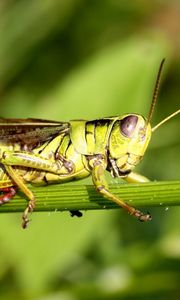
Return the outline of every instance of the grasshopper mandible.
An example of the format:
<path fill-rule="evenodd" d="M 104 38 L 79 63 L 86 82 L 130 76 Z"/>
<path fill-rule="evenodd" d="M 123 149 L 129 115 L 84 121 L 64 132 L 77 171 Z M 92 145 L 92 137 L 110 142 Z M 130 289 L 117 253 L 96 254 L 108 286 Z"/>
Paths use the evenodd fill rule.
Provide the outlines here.
<path fill-rule="evenodd" d="M 96 190 L 105 197 L 127 210 L 131 214 L 141 221 L 146 221 L 151 220 L 150 213 L 146 214 L 130 206 L 110 192 L 104 175 L 105 170 L 109 171 L 113 177 L 120 177 L 129 182 L 144 182 L 149 181 L 147 178 L 137 173 L 133 172 L 134 167 L 140 162 L 143 157 L 149 143 L 152 133 L 160 126 L 171 118 L 180 113 L 180 109 L 169 116 L 152 128 L 150 124 L 157 98 L 159 87 L 161 73 L 164 61 L 163 59 L 159 68 L 150 109 L 147 119 L 137 114 L 127 114 L 120 116 L 88 121 L 75 120 L 68 122 L 59 122 L 36 119 L 0 119 L 0 190 L 2 194 L 0 197 L 0 205 L 10 201 L 16 193 L 18 187 L 24 193 L 29 200 L 22 217 L 22 227 L 26 228 L 29 221 L 28 217 L 28 213 L 33 211 L 35 204 L 35 196 L 27 186 L 26 183 L 39 184 L 55 184 L 82 178 L 91 175 Z"/>

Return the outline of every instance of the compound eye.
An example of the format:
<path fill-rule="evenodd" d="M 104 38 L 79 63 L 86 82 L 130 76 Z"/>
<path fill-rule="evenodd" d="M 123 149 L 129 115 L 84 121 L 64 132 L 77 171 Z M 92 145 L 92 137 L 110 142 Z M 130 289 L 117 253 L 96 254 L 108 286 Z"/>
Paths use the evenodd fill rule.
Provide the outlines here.
<path fill-rule="evenodd" d="M 138 119 L 138 117 L 134 115 L 130 115 L 126 117 L 120 121 L 120 129 L 122 134 L 127 137 L 131 137 L 133 133 L 137 123 Z"/>

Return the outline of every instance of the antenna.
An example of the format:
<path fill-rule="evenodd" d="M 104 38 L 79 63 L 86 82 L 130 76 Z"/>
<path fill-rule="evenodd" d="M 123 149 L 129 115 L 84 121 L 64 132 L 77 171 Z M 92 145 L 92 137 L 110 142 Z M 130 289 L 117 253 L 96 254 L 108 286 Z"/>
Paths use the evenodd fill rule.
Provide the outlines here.
<path fill-rule="evenodd" d="M 159 69 L 157 76 L 156 82 L 153 94 L 153 96 L 149 112 L 147 119 L 146 124 L 150 123 L 150 121 L 151 121 L 155 106 L 157 101 L 158 91 L 159 91 L 160 79 L 162 73 L 162 69 L 165 61 L 165 59 L 166 58 L 162 59 Z"/>
<path fill-rule="evenodd" d="M 167 117 L 160 122 L 155 126 L 152 128 L 152 132 L 153 132 L 163 124 L 169 120 L 173 117 L 180 113 L 180 109 L 178 110 Z"/>

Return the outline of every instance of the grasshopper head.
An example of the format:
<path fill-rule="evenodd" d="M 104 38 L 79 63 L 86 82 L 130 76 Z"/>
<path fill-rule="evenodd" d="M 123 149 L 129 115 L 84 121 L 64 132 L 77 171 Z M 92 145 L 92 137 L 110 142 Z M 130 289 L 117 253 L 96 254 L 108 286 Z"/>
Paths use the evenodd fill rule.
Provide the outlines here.
<path fill-rule="evenodd" d="M 140 115 L 135 114 L 131 114 L 125 115 L 121 117 L 115 122 L 110 135 L 109 140 L 109 170 L 111 170 L 113 176 L 124 176 L 130 172 L 139 162 L 142 158 L 146 150 L 149 143 L 151 137 L 151 133 L 153 132 L 163 124 L 175 116 L 180 113 L 180 109 L 176 111 L 164 119 L 152 128 L 150 124 L 154 110 L 157 99 L 162 69 L 165 60 L 164 58 L 161 62 L 157 76 L 156 82 L 155 86 L 152 100 L 149 112 L 147 119 L 145 119 Z"/>
<path fill-rule="evenodd" d="M 130 114 L 120 117 L 115 123 L 112 129 L 111 134 L 109 140 L 109 148 L 110 160 L 114 162 L 114 165 L 118 170 L 119 175 L 127 174 L 129 172 L 134 168 L 134 166 L 138 164 L 142 158 L 146 150 L 150 140 L 151 136 L 151 127 L 149 123 L 147 124 L 146 120 L 142 116 L 135 114 Z"/>

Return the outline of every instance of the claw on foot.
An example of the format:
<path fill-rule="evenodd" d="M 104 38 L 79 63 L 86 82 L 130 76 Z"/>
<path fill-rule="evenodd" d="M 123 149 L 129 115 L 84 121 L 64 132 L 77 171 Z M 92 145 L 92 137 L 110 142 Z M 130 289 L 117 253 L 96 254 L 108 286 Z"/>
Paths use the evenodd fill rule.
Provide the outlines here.
<path fill-rule="evenodd" d="M 149 213 L 145 214 L 138 210 L 135 210 L 133 214 L 134 216 L 142 222 L 144 222 L 152 220 L 152 217 Z"/>
<path fill-rule="evenodd" d="M 28 205 L 23 214 L 22 219 L 22 228 L 25 229 L 27 228 L 28 224 L 30 221 L 28 217 L 28 214 L 33 212 L 33 210 L 35 206 L 35 200 L 30 200 Z"/>
<path fill-rule="evenodd" d="M 27 216 L 26 217 L 24 212 L 22 219 L 22 228 L 25 229 L 27 228 L 28 224 L 30 221 Z"/>

